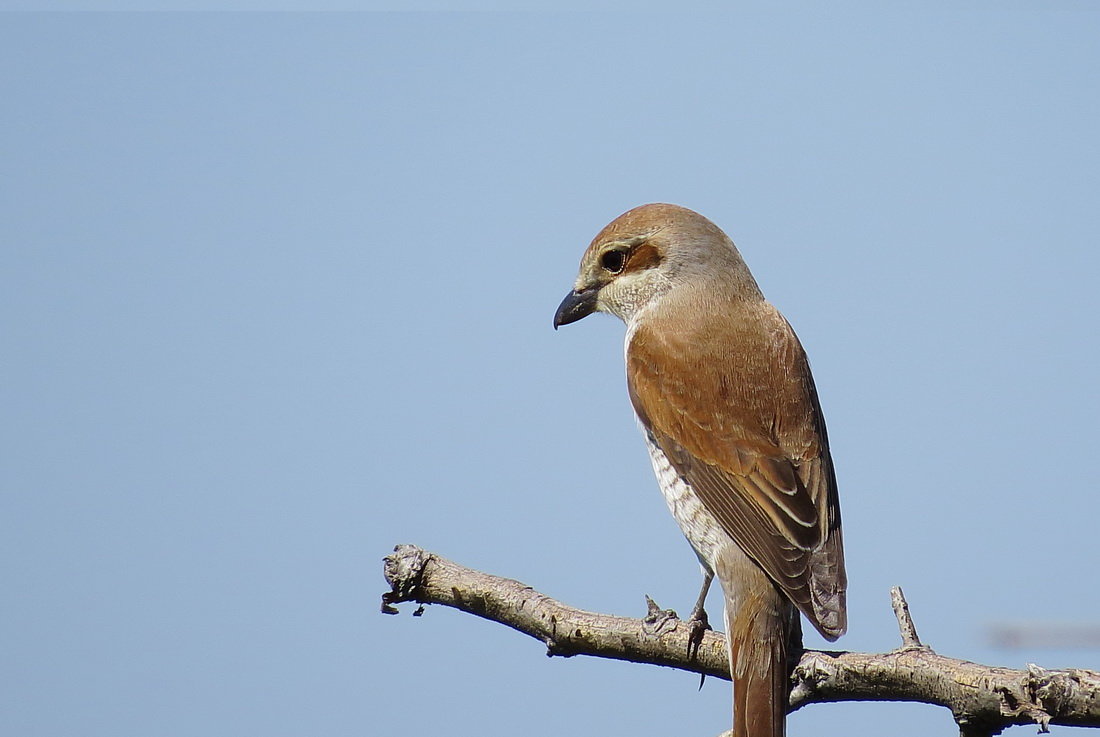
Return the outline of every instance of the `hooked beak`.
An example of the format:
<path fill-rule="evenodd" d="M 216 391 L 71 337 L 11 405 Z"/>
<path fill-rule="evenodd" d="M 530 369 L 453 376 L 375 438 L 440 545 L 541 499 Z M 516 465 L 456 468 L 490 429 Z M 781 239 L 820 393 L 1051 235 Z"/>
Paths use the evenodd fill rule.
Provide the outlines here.
<path fill-rule="evenodd" d="M 556 329 L 561 326 L 572 323 L 581 319 L 596 311 L 598 288 L 592 287 L 580 291 L 574 290 L 565 297 L 559 306 L 554 317 L 554 328 Z"/>

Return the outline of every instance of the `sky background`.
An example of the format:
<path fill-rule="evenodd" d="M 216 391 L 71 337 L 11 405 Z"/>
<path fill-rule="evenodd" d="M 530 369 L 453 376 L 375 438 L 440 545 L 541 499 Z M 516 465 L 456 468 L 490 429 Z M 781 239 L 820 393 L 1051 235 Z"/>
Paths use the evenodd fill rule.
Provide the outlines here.
<path fill-rule="evenodd" d="M 696 561 L 661 500 L 625 394 L 619 321 L 599 315 L 554 333 L 550 320 L 591 237 L 620 212 L 647 201 L 677 202 L 706 214 L 733 237 L 764 290 L 797 329 L 813 364 L 838 469 L 850 586 L 850 632 L 834 647 L 883 652 L 899 644 L 888 587 L 903 585 L 922 638 L 941 653 L 995 665 L 1100 668 L 1098 650 L 995 650 L 986 631 L 1000 622 L 1097 622 L 1097 576 L 1100 169 L 1100 13 L 1063 10 L 889 12 L 851 5 L 830 13 L 792 2 L 783 13 L 753 9 L 710 15 L 554 14 L 6 14 L 0 17 L 0 228 L 4 258 L 0 278 L 0 582 L 0 733 L 15 735 L 499 735 L 713 735 L 729 726 L 729 685 L 673 670 L 585 658 L 547 659 L 539 642 L 465 614 L 434 606 L 421 618 L 380 614 L 381 560 L 397 543 L 414 543 L 468 566 L 517 579 L 578 608 L 641 616 L 645 594 L 686 614 L 699 585 Z M 955 734 L 948 711 L 924 704 L 812 705 L 790 717 L 790 735 Z"/>

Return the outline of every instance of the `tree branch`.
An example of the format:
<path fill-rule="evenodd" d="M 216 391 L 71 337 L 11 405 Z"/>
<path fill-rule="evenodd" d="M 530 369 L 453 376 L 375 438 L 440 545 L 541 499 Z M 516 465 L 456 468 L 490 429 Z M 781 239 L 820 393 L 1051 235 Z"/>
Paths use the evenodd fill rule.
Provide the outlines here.
<path fill-rule="evenodd" d="M 950 708 L 964 737 L 999 734 L 1006 726 L 1036 724 L 1045 732 L 1050 724 L 1100 727 L 1100 673 L 1080 669 L 1046 670 L 1030 664 L 1025 671 L 986 666 L 939 655 L 920 643 L 901 590 L 896 588 L 890 593 L 904 644 L 897 650 L 879 654 L 826 651 L 804 651 L 792 671 L 790 705 L 792 711 L 811 703 L 870 700 L 917 701 Z M 469 569 L 412 545 L 400 545 L 384 561 L 384 573 L 392 590 L 382 595 L 382 612 L 396 614 L 395 603 L 410 602 L 443 604 L 511 627 L 545 643 L 548 655 L 588 655 L 671 667 L 730 680 L 723 634 L 707 631 L 697 653 L 688 654 L 690 627 L 674 613 L 651 604 L 646 618 L 638 619 L 600 614 L 571 608 L 519 582 Z"/>

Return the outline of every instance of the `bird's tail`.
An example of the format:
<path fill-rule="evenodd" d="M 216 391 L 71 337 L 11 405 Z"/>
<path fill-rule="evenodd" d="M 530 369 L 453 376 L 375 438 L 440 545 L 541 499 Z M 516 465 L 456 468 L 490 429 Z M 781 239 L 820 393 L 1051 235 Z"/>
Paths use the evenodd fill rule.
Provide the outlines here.
<path fill-rule="evenodd" d="M 733 580 L 730 586 L 725 586 L 725 614 L 731 673 L 733 677 L 734 737 L 783 737 L 789 694 L 789 673 L 788 654 L 792 649 L 800 648 L 800 631 L 797 611 L 787 599 L 779 593 L 763 572 L 756 569 L 759 578 Z"/>

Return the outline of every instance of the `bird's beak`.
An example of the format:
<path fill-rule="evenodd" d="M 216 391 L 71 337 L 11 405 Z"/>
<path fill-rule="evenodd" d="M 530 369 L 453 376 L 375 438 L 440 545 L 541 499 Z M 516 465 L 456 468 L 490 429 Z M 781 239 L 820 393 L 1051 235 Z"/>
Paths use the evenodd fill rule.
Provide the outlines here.
<path fill-rule="evenodd" d="M 580 291 L 574 290 L 565 297 L 559 306 L 554 317 L 554 328 L 575 322 L 587 316 L 596 310 L 597 302 L 598 288 L 592 287 Z"/>

